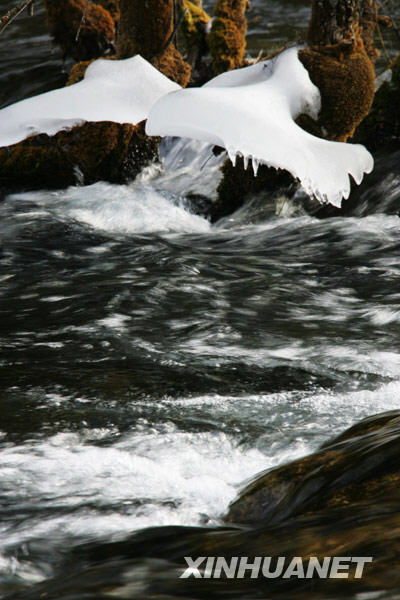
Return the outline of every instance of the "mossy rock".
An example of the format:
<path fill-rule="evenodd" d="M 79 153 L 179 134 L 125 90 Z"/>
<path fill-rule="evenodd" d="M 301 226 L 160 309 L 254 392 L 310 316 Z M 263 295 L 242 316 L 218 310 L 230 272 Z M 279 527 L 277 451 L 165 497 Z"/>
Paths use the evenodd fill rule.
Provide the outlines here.
<path fill-rule="evenodd" d="M 130 0 L 120 0 L 120 6 L 121 18 L 120 22 L 117 49 L 117 59 L 124 59 L 139 54 L 151 63 L 165 75 L 183 87 L 189 82 L 191 74 L 191 66 L 184 61 L 182 56 L 172 43 L 168 43 L 173 32 L 173 23 L 174 5 L 172 0 Z"/>
<path fill-rule="evenodd" d="M 15 145 L 0 149 L 0 185 L 11 189 L 62 188 L 78 182 L 88 184 L 101 180 L 117 183 L 124 183 L 134 178 L 144 166 L 157 157 L 159 139 L 145 136 L 143 123 L 137 125 L 102 122 L 99 123 L 88 123 L 75 127 L 68 131 L 61 131 L 54 136 L 40 135 L 29 138 Z"/>
<path fill-rule="evenodd" d="M 118 43 L 117 52 L 118 58 L 127 58 L 139 54 L 147 60 L 151 62 L 153 56 L 159 55 L 165 48 L 166 44 L 172 33 L 173 29 L 173 2 L 170 0 L 120 0 L 120 4 L 121 20 L 119 28 Z"/>
<path fill-rule="evenodd" d="M 245 12 L 248 5 L 247 0 L 217 0 L 214 9 L 214 18 L 212 23 L 211 30 L 207 37 L 207 41 L 212 61 L 212 69 L 215 76 L 229 70 L 235 69 L 243 66 L 246 47 L 246 40 L 247 22 L 245 16 Z"/>
<path fill-rule="evenodd" d="M 115 22 L 118 22 L 120 17 L 120 8 L 119 4 L 120 4 L 119 0 L 97 0 L 96 4 L 97 3 L 110 13 Z"/>
<path fill-rule="evenodd" d="M 115 25 L 114 20 L 109 12 L 99 4 L 89 3 L 86 18 L 82 24 L 78 41 L 76 41 L 76 35 L 80 26 L 85 6 L 85 0 L 46 0 L 47 17 L 50 31 L 56 44 L 60 46 L 65 54 L 78 61 L 94 59 L 102 56 L 109 52 L 113 51 L 115 38 Z"/>

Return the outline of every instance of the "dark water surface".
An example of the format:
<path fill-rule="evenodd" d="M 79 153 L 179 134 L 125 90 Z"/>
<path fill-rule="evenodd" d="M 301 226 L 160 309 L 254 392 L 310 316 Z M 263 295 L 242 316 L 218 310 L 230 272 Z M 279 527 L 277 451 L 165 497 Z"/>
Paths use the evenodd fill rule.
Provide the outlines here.
<path fill-rule="evenodd" d="M 168 143 L 164 144 L 165 170 L 152 167 L 128 187 L 103 183 L 56 192 L 41 191 L 7 196 L 0 204 L 0 411 L 0 591 L 21 590 L 52 575 L 53 564 L 68 550 L 82 542 L 120 537 L 147 526 L 217 524 L 243 483 L 258 471 L 304 454 L 363 417 L 400 406 L 400 221 L 395 208 L 400 196 L 399 156 L 382 156 L 374 179 L 361 190 L 362 209 L 356 217 L 320 221 L 295 211 L 286 201 L 275 206 L 267 199 L 253 198 L 238 214 L 214 226 L 189 211 L 188 193 L 214 197 L 221 159 L 213 158 L 201 169 L 210 151 L 198 144 Z M 0 42 L 2 103 L 53 85 L 62 78 L 60 53 L 53 53 L 43 27 L 40 3 L 36 20 L 21 19 Z M 265 39 L 283 41 L 306 17 L 308 2 L 253 2 L 253 14 L 263 19 L 251 24 L 250 43 L 255 50 Z M 26 34 L 17 47 L 8 43 Z"/>

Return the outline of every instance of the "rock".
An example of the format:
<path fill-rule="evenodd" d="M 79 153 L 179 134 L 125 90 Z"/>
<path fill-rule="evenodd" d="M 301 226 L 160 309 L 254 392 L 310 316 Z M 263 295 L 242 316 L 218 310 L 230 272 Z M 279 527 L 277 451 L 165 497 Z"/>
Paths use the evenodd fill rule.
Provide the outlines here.
<path fill-rule="evenodd" d="M 379 502 L 400 501 L 400 465 L 398 459 L 400 448 L 400 410 L 368 418 L 322 446 L 320 450 L 315 453 L 278 468 L 269 471 L 257 477 L 231 506 L 225 520 L 230 523 L 250 525 L 274 525 L 299 516 L 319 514 L 322 520 L 325 513 L 328 518 L 330 511 L 339 508 L 356 508 L 361 504 L 367 506 L 374 503 L 377 508 Z"/>
<path fill-rule="evenodd" d="M 235 598 L 287 600 L 291 598 L 302 600 L 352 597 L 356 594 L 371 593 L 396 592 L 400 585 L 400 542 L 399 487 L 400 411 L 393 411 L 367 418 L 323 445 L 318 452 L 262 475 L 246 489 L 229 510 L 226 527 L 160 527 L 143 530 L 114 542 L 98 541 L 80 546 L 64 556 L 51 579 L 11 596 L 10 600 L 65 599 L 83 597 L 93 600 L 112 597 L 121 600 L 127 596 L 145 600 L 153 598 L 227 600 Z M 205 560 L 209 557 L 224 557 L 225 561 L 247 559 L 250 564 L 258 557 L 271 557 L 271 571 L 275 569 L 279 557 L 284 557 L 286 569 L 293 557 L 299 557 L 306 572 L 312 558 L 322 565 L 324 560 L 343 557 L 347 566 L 344 577 L 319 578 L 315 572 L 311 579 L 297 578 L 265 577 L 260 570 L 253 578 L 248 571 L 243 577 L 230 578 L 222 577 L 179 578 L 187 567 L 186 556 L 195 561 L 204 556 L 200 574 L 204 575 Z M 355 556 L 373 559 L 365 563 L 361 578 L 356 576 Z M 35 552 L 35 546 L 27 543 L 24 548 L 25 557 Z M 42 557 L 49 551 L 40 546 L 36 551 Z"/>
<path fill-rule="evenodd" d="M 217 189 L 218 194 L 218 198 L 211 208 L 211 220 L 214 222 L 223 217 L 227 216 L 240 208 L 246 198 L 258 194 L 265 194 L 270 198 L 279 195 L 286 194 L 289 198 L 293 195 L 298 187 L 298 184 L 291 174 L 283 170 L 278 170 L 261 165 L 259 168 L 257 177 L 254 175 L 251 163 L 245 170 L 243 158 L 238 157 L 236 161 L 236 166 L 234 167 L 229 159 L 225 162 L 221 169 L 223 174 L 222 178 Z"/>

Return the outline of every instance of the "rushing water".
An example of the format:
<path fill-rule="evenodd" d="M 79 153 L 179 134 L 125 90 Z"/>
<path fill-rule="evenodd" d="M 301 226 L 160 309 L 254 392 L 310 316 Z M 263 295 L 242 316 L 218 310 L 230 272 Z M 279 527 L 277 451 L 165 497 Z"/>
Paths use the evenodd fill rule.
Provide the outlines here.
<path fill-rule="evenodd" d="M 261 470 L 306 453 L 364 416 L 400 406 L 400 289 L 400 220 L 393 208 L 400 197 L 399 156 L 382 158 L 376 177 L 360 191 L 362 211 L 357 216 L 320 221 L 287 207 L 253 197 L 239 213 L 214 225 L 192 212 L 191 196 L 198 194 L 214 199 L 221 158 L 210 157 L 209 149 L 198 144 L 164 143 L 164 168 L 149 167 L 136 182 L 123 187 L 103 183 L 54 192 L 42 191 L 8 195 L 0 204 L 0 367 L 1 389 L 0 440 L 0 587 L 3 592 L 45 579 L 64 550 L 89 540 L 118 538 L 146 526 L 170 524 L 217 524 L 245 480 Z M 288 2 L 292 14 L 304 15 L 306 3 Z M 41 555 L 34 549 L 44 545 L 47 552 Z M 256 1 L 254 11 L 266 9 Z"/>

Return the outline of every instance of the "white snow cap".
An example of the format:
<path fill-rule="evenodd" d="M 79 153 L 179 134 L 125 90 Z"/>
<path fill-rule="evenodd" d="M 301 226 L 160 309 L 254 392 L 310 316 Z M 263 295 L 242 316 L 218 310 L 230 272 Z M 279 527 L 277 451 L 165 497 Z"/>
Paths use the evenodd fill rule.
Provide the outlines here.
<path fill-rule="evenodd" d="M 302 112 L 316 118 L 320 109 L 320 94 L 298 57 L 298 47 L 286 49 L 272 60 L 222 74 L 200 88 L 183 89 L 163 75 L 139 55 L 125 60 L 97 60 L 88 67 L 83 81 L 71 86 L 49 92 L 17 103 L 0 110 L 0 146 L 12 145 L 31 135 L 42 133 L 53 135 L 58 131 L 70 128 L 85 121 L 110 121 L 135 124 L 147 118 L 146 132 L 150 135 L 187 137 L 226 147 L 232 163 L 238 154 L 243 157 L 246 165 L 251 158 L 255 174 L 260 163 L 286 170 L 299 180 L 305 191 L 320 201 L 340 206 L 343 197 L 348 198 L 350 191 L 350 174 L 359 185 L 365 172 L 373 170 L 373 158 L 363 146 L 326 141 L 307 133 L 294 122 Z"/>
<path fill-rule="evenodd" d="M 70 128 L 85 121 L 109 121 L 135 124 L 147 118 L 154 103 L 162 96 L 172 91 L 180 89 L 179 85 L 171 81 L 138 54 L 137 55 L 131 58 L 119 61 L 99 59 L 90 64 L 86 71 L 84 79 L 78 83 L 24 100 L 0 110 L 0 146 L 12 145 L 32 135 L 43 133 L 53 135 L 61 130 Z"/>
<path fill-rule="evenodd" d="M 359 185 L 364 174 L 373 171 L 373 158 L 363 146 L 329 141 L 318 138 L 306 132 L 295 123 L 295 119 L 303 112 L 316 119 L 320 109 L 320 94 L 318 89 L 311 81 L 307 71 L 298 58 L 298 47 L 292 47 L 284 51 L 271 60 L 222 74 L 200 88 L 189 88 L 171 93 L 161 98 L 152 108 L 146 126 L 146 132 L 150 135 L 164 135 L 188 137 L 212 143 L 226 148 L 233 164 L 237 155 L 244 157 L 245 165 L 251 158 L 255 174 L 260 163 L 286 170 L 299 180 L 305 191 L 323 203 L 328 202 L 340 208 L 342 197 L 348 198 L 350 191 L 350 174 Z"/>

